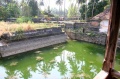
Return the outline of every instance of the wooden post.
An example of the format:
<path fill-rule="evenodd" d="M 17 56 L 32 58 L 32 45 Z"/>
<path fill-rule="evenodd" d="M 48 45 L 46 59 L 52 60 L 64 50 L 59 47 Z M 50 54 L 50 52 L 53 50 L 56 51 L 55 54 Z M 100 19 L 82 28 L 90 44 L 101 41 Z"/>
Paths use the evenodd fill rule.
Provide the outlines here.
<path fill-rule="evenodd" d="M 111 72 L 111 71 L 114 67 L 114 61 L 116 53 L 117 42 L 119 29 L 120 25 L 120 0 L 111 0 L 111 6 L 110 17 L 108 31 L 106 43 L 106 47 L 105 58 L 103 64 L 103 68 L 102 69 L 107 72 Z"/>

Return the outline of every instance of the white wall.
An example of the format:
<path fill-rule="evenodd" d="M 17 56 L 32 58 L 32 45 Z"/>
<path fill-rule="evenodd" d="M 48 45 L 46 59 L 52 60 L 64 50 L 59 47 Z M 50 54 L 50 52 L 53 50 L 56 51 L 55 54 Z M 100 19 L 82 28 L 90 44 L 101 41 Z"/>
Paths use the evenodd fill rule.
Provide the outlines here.
<path fill-rule="evenodd" d="M 100 23 L 100 27 L 99 31 L 102 32 L 103 32 L 107 33 L 108 29 L 109 20 L 102 20 Z"/>

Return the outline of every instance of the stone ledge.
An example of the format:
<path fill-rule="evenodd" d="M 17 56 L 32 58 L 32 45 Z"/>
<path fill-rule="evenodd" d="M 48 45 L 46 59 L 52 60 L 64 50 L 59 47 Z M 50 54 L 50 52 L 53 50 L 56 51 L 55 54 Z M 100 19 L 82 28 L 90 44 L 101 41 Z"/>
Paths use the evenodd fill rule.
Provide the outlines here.
<path fill-rule="evenodd" d="M 50 36 L 46 37 L 38 38 L 30 39 L 22 41 L 9 43 L 7 46 L 4 46 L 1 48 L 0 49 L 1 52 L 0 52 L 3 58 L 4 57 L 5 57 L 17 54 L 28 51 L 40 48 L 46 47 L 52 45 L 61 43 L 66 42 L 67 36 L 65 34 L 61 34 L 59 35 Z"/>

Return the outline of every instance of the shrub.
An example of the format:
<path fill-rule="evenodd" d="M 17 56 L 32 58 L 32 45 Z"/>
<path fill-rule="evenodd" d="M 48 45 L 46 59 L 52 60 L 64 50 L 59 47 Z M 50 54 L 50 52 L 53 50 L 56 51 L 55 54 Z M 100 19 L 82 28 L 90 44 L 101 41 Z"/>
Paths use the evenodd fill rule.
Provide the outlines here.
<path fill-rule="evenodd" d="M 15 40 L 19 40 L 23 38 L 24 38 L 23 32 L 23 28 L 22 27 L 18 27 L 20 28 L 17 28 L 16 33 Z"/>
<path fill-rule="evenodd" d="M 21 18 L 17 18 L 16 22 L 19 23 L 26 23 L 31 21 L 32 23 L 32 18 L 28 17 L 19 17 Z"/>

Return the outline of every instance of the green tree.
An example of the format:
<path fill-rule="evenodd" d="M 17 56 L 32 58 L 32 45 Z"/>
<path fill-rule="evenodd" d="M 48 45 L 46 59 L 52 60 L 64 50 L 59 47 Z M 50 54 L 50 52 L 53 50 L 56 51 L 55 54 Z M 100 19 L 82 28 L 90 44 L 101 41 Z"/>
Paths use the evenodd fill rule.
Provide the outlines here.
<path fill-rule="evenodd" d="M 31 9 L 31 15 L 33 16 L 37 16 L 39 9 L 38 10 L 38 5 L 36 0 L 29 0 L 29 5 Z"/>
<path fill-rule="evenodd" d="M 0 0 L 0 6 L 2 6 L 2 1 Z"/>
<path fill-rule="evenodd" d="M 95 3 L 93 3 L 93 0 L 91 0 L 88 4 L 88 10 L 87 15 L 88 13 L 88 17 L 92 17 L 98 14 L 103 11 L 105 6 L 107 5 L 107 1 L 104 1 L 94 0 Z"/>
<path fill-rule="evenodd" d="M 41 0 L 40 3 L 40 9 L 41 11 L 41 7 L 45 5 L 44 4 L 43 0 Z"/>
<path fill-rule="evenodd" d="M 110 7 L 110 0 L 104 0 L 107 2 L 107 5 L 103 8 L 106 9 Z"/>
<path fill-rule="evenodd" d="M 21 5 L 20 3 L 21 9 L 21 13 L 20 11 L 21 16 L 23 16 L 30 17 L 31 15 L 31 9 L 28 5 L 24 0 L 22 0 Z"/>
<path fill-rule="evenodd" d="M 7 12 L 8 12 L 8 16 L 9 18 L 14 17 L 18 17 L 20 13 L 20 10 L 18 5 L 17 2 L 14 1 L 14 2 L 9 3 L 6 8 Z"/>
<path fill-rule="evenodd" d="M 81 7 L 80 11 L 81 13 L 81 17 L 84 21 L 85 17 L 86 9 L 86 5 L 84 3 Z"/>
<path fill-rule="evenodd" d="M 4 2 L 8 4 L 12 2 L 14 0 L 3 0 L 6 1 Z"/>
<path fill-rule="evenodd" d="M 43 0 L 40 1 L 40 6 L 44 6 L 44 4 Z"/>
<path fill-rule="evenodd" d="M 75 17 L 77 13 L 77 6 L 72 3 L 68 9 L 68 15 L 66 16 L 70 17 L 68 18 Z"/>
<path fill-rule="evenodd" d="M 80 4 L 81 4 L 81 5 L 87 1 L 84 0 L 76 0 L 76 1 L 78 5 L 79 8 Z"/>
<path fill-rule="evenodd" d="M 12 0 L 0 0 L 0 5 L 5 6 L 14 1 Z"/>
<path fill-rule="evenodd" d="M 1 0 L 0 3 L 1 4 L 0 7 L 0 18 L 4 20 L 6 20 L 8 18 L 14 17 L 18 17 L 19 15 L 19 9 L 18 5 L 16 1 L 8 0 Z"/>
<path fill-rule="evenodd" d="M 59 18 L 60 16 L 60 12 L 62 8 L 63 0 L 57 0 L 56 3 L 59 7 Z"/>
<path fill-rule="evenodd" d="M 78 5 L 78 11 L 79 13 L 80 5 L 84 5 L 82 4 L 84 3 L 88 0 L 76 0 L 76 2 Z M 86 11 L 86 8 L 85 9 Z M 85 15 L 86 17 L 86 14 Z"/>
<path fill-rule="evenodd" d="M 5 7 L 1 6 L 0 7 L 0 19 L 6 20 L 7 18 L 7 11 Z"/>
<path fill-rule="evenodd" d="M 85 3 L 86 0 L 77 0 L 78 4 L 80 4 Z"/>
<path fill-rule="evenodd" d="M 92 0 L 87 4 L 89 5 L 83 4 L 80 9 L 81 17 L 84 21 L 85 17 L 86 12 L 85 9 L 87 8 L 87 17 L 89 18 L 94 16 L 100 13 L 101 12 L 103 12 L 105 6 L 108 4 L 106 0 L 101 0 L 103 1 L 97 0 Z M 88 7 L 86 7 L 87 5 Z"/>

